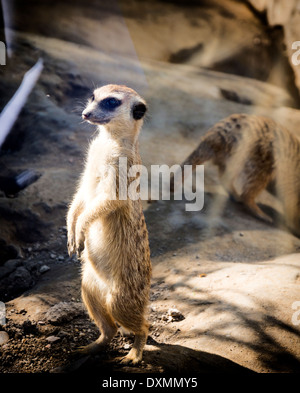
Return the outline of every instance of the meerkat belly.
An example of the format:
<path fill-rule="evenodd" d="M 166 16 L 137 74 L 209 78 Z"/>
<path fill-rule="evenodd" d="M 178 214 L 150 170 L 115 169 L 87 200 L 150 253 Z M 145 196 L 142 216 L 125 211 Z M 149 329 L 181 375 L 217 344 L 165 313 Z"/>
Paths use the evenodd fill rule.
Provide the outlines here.
<path fill-rule="evenodd" d="M 104 233 L 103 228 L 103 223 L 101 217 L 92 223 L 89 228 L 86 237 L 86 242 L 85 246 L 87 250 L 88 256 L 91 261 L 95 266 L 96 269 L 100 271 L 105 270 L 109 264 L 109 256 L 107 244 L 107 240 Z"/>
<path fill-rule="evenodd" d="M 120 225 L 115 219 L 104 218 L 100 218 L 90 225 L 86 239 L 86 251 L 88 255 L 88 259 L 95 269 L 95 273 L 111 286 L 114 280 L 117 280 L 121 273 L 122 265 L 127 265 L 133 263 L 136 258 L 136 244 L 135 244 L 131 234 L 124 230 L 124 226 Z"/>

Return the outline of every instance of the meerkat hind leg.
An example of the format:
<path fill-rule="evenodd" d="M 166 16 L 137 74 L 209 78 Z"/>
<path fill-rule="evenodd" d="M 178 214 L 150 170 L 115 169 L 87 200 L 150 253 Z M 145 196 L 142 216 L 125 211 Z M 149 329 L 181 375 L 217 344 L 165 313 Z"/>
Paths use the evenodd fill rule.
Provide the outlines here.
<path fill-rule="evenodd" d="M 86 307 L 90 316 L 94 321 L 98 327 L 101 333 L 98 339 L 91 343 L 83 347 L 79 347 L 76 351 L 76 353 L 93 355 L 105 348 L 110 342 L 117 332 L 117 328 L 116 324 L 111 316 L 108 312 L 103 305 L 102 298 L 100 294 L 94 293 L 89 291 L 85 289 L 83 284 L 82 291 L 82 297 Z"/>
<path fill-rule="evenodd" d="M 134 365 L 138 363 L 142 360 L 144 346 L 145 346 L 147 340 L 149 327 L 148 323 L 145 320 L 144 325 L 140 331 L 136 333 L 135 332 L 135 337 L 133 345 L 131 349 L 127 355 L 123 357 L 120 357 L 115 360 L 119 361 L 122 364 L 132 364 Z"/>
<path fill-rule="evenodd" d="M 269 223 L 273 223 L 273 219 L 268 215 L 262 211 L 255 201 L 257 196 L 266 188 L 271 179 L 271 173 L 267 174 L 258 167 L 256 167 L 254 162 L 254 167 L 246 168 L 244 170 L 239 176 L 237 180 L 241 179 L 242 189 L 241 194 L 238 196 L 232 182 L 231 187 L 232 193 L 237 200 L 245 205 L 248 210 L 252 212 L 255 216 L 264 221 Z"/>
<path fill-rule="evenodd" d="M 245 193 L 244 191 L 240 197 L 241 202 L 257 217 L 268 223 L 273 223 L 273 219 L 261 210 L 260 208 L 255 201 L 255 197 L 257 194 L 256 192 L 254 196 L 254 194 L 250 192 Z"/>
<path fill-rule="evenodd" d="M 238 203 L 242 203 L 241 197 L 240 196 L 236 190 L 235 185 L 234 187 L 233 181 L 230 187 L 229 194 L 233 201 L 237 202 Z"/>

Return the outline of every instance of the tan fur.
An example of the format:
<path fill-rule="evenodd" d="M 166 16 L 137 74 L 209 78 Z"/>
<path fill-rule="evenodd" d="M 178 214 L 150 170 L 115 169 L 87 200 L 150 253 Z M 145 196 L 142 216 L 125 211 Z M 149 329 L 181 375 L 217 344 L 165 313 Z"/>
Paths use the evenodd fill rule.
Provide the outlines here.
<path fill-rule="evenodd" d="M 300 235 L 300 142 L 298 138 L 286 129 L 267 117 L 243 114 L 234 114 L 217 123 L 201 138 L 198 146 L 182 164 L 182 168 L 186 165 L 199 165 L 210 159 L 217 165 L 221 182 L 231 195 L 237 200 L 242 202 L 258 217 L 270 222 L 273 220 L 257 206 L 255 200 L 258 195 L 271 181 L 275 180 L 277 193 L 283 205 L 285 222 L 289 229 L 296 234 Z M 171 181 L 171 191 L 175 188 L 174 177 Z"/>
<path fill-rule="evenodd" d="M 132 108 L 137 104 L 145 105 L 144 100 L 134 91 L 125 86 L 107 85 L 94 91 L 93 100 L 90 100 L 83 114 L 84 118 L 94 124 L 99 124 L 99 133 L 90 145 L 85 167 L 79 186 L 69 210 L 67 218 L 68 234 L 68 249 L 70 255 L 76 252 L 80 255 L 82 262 L 82 297 L 90 316 L 100 329 L 101 335 L 96 341 L 80 350 L 84 353 L 95 353 L 109 343 L 117 331 L 117 323 L 136 335 L 132 349 L 122 361 L 124 363 L 138 363 L 142 358 L 143 349 L 148 335 L 148 323 L 145 318 L 145 312 L 149 297 L 151 270 L 150 255 L 147 230 L 140 200 L 119 200 L 117 187 L 117 198 L 113 201 L 114 180 L 110 168 L 115 168 L 117 181 L 121 181 L 118 171 L 119 157 L 127 157 L 129 166 L 141 163 L 137 142 L 138 135 L 143 121 L 142 119 L 135 120 L 132 116 Z M 98 103 L 107 97 L 116 97 L 123 103 L 111 112 L 102 110 Z"/>

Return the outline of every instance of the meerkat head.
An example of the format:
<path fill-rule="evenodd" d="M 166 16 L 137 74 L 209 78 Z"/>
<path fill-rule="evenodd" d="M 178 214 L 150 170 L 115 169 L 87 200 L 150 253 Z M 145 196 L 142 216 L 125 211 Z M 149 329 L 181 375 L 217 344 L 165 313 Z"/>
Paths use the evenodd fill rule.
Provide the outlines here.
<path fill-rule="evenodd" d="M 125 86 L 115 85 L 107 85 L 100 88 L 97 88 L 89 99 L 86 107 L 82 113 L 82 118 L 90 123 L 98 125 L 106 125 L 106 128 L 112 129 L 136 129 L 138 124 L 140 126 L 140 122 L 143 118 L 147 110 L 146 102 L 132 89 Z"/>

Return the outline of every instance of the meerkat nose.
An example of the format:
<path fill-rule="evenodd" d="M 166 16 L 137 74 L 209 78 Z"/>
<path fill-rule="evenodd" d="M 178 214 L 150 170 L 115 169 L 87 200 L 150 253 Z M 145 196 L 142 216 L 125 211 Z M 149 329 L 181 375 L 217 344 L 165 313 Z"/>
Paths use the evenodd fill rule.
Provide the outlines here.
<path fill-rule="evenodd" d="M 82 118 L 85 119 L 89 118 L 91 114 L 91 112 L 83 112 L 82 114 Z"/>

